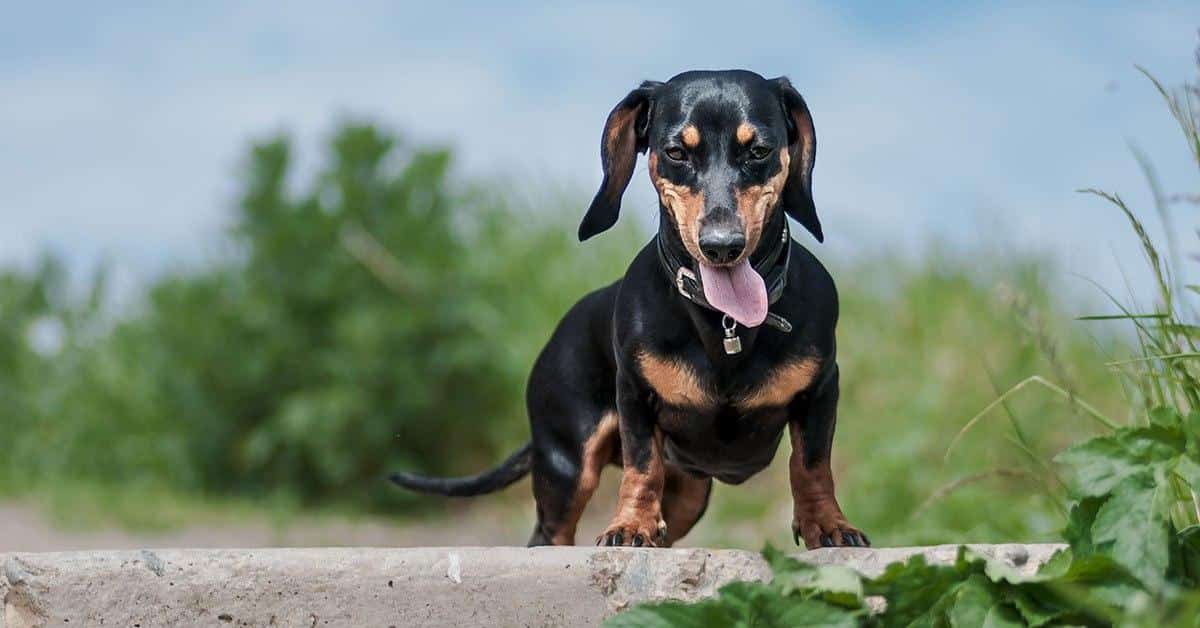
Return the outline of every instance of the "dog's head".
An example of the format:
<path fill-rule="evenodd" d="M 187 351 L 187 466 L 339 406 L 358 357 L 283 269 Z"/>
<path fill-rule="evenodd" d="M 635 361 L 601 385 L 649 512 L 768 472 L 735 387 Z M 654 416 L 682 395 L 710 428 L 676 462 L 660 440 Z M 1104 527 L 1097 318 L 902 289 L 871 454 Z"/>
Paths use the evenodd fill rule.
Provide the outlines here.
<path fill-rule="evenodd" d="M 647 81 L 627 95 L 608 116 L 600 147 L 605 178 L 580 225 L 579 236 L 582 241 L 611 227 L 617 220 L 623 193 L 632 176 L 639 152 L 648 151 L 649 174 L 667 216 L 687 252 L 703 268 L 733 268 L 743 264 L 758 245 L 765 226 L 780 208 L 810 231 L 820 241 L 824 240 L 812 198 L 811 179 L 815 156 L 815 135 L 811 115 L 802 97 L 784 77 L 769 80 L 747 70 L 685 72 L 664 83 Z"/>

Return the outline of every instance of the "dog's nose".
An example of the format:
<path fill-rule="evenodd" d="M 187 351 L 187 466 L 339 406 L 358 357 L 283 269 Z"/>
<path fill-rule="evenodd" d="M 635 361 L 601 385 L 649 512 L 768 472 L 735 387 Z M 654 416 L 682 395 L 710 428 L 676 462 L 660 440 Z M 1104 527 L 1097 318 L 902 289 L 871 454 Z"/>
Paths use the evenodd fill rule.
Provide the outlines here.
<path fill-rule="evenodd" d="M 724 264 L 734 261 L 742 254 L 746 243 L 745 236 L 739 231 L 728 229 L 711 229 L 701 233 L 699 240 L 700 249 L 705 258 L 712 264 Z"/>

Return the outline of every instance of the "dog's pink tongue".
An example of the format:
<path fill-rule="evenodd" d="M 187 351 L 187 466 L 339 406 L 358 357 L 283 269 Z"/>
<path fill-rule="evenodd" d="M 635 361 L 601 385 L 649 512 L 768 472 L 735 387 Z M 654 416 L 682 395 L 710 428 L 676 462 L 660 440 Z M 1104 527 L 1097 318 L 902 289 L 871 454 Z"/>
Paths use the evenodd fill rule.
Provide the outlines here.
<path fill-rule="evenodd" d="M 705 298 L 710 305 L 747 327 L 755 327 L 761 325 L 767 316 L 768 300 L 764 279 L 753 269 L 747 259 L 732 267 L 715 267 L 700 262 L 700 272 Z"/>

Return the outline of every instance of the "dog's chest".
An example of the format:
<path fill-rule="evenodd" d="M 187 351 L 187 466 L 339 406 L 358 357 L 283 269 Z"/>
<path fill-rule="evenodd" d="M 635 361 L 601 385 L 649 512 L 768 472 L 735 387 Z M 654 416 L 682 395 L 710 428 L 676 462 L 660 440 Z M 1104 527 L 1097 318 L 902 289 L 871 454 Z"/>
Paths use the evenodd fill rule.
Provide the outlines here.
<path fill-rule="evenodd" d="M 743 378 L 722 382 L 701 373 L 684 361 L 643 355 L 641 359 L 642 374 L 653 392 L 652 401 L 658 424 L 665 436 L 664 454 L 675 464 L 692 471 L 736 482 L 751 476 L 771 462 L 789 417 L 788 405 L 812 386 L 820 369 L 820 361 L 814 358 L 801 358 L 784 362 L 769 369 L 747 369 Z"/>
<path fill-rule="evenodd" d="M 736 417 L 783 409 L 799 394 L 807 390 L 815 380 L 821 365 L 818 358 L 804 357 L 792 359 L 748 377 L 722 382 L 701 373 L 689 363 L 680 359 L 645 352 L 639 355 L 639 364 L 643 378 L 650 387 L 662 409 L 693 414 Z"/>

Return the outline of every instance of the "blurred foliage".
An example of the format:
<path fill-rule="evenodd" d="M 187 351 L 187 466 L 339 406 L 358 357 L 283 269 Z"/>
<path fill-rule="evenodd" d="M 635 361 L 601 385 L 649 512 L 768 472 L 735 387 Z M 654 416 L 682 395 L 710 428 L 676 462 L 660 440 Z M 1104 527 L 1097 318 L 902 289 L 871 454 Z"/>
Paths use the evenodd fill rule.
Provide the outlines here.
<path fill-rule="evenodd" d="M 348 125 L 334 135 L 315 175 L 297 182 L 290 143 L 282 137 L 256 145 L 249 157 L 226 256 L 199 268 L 174 272 L 148 286 L 143 302 L 119 312 L 106 311 L 103 273 L 79 290 L 51 258 L 29 271 L 0 273 L 0 424 L 9 456 L 0 459 L 0 489 L 31 495 L 91 486 L 125 521 L 146 522 L 136 504 L 175 494 L 310 507 L 332 505 L 358 512 L 418 512 L 446 502 L 413 496 L 384 482 L 385 472 L 401 468 L 436 473 L 467 473 L 490 466 L 528 437 L 522 397 L 528 369 L 559 318 L 579 296 L 618 277 L 646 237 L 627 216 L 618 230 L 580 246 L 573 231 L 583 206 L 574 198 L 544 198 L 518 205 L 505 181 L 465 180 L 453 174 L 448 151 L 409 145 L 370 126 Z M 962 424 L 1010 386 L 1031 374 L 1044 374 L 1109 412 L 1124 394 L 1103 363 L 1102 350 L 1069 318 L 1051 286 L 1052 265 L 1041 258 L 934 249 L 915 261 L 888 255 L 830 264 L 842 297 L 839 348 L 844 384 L 833 460 L 841 499 L 848 516 L 878 543 L 1053 539 L 1063 520 L 1058 507 L 1021 468 L 1027 457 L 1002 416 L 986 419 L 945 463 L 942 456 Z M 719 486 L 708 514 L 686 542 L 759 548 L 765 540 L 788 544 L 791 503 L 783 451 L 773 467 L 740 487 Z M 1095 427 L 1055 397 L 1027 394 L 1009 405 L 1044 458 Z M 531 520 L 527 484 L 505 494 L 472 501 L 473 517 Z M 589 508 L 589 517 L 606 518 L 614 503 L 602 490 Z"/>
<path fill-rule="evenodd" d="M 150 286 L 143 304 L 108 325 L 100 296 L 72 300 L 61 268 L 50 259 L 35 273 L 6 272 L 0 280 L 0 430 L 9 442 L 0 469 L 7 486 L 27 486 L 69 479 L 104 484 L 137 484 L 224 495 L 289 494 L 301 503 L 338 502 L 371 509 L 403 507 L 414 498 L 383 481 L 387 471 L 401 467 L 449 474 L 487 464 L 526 438 L 522 386 L 532 357 L 562 312 L 584 292 L 619 275 L 631 256 L 629 231 L 580 255 L 573 237 L 573 216 L 534 216 L 509 209 L 502 196 L 452 177 L 448 151 L 410 147 L 370 126 L 347 125 L 334 135 L 322 168 L 298 194 L 291 191 L 292 149 L 283 137 L 253 147 L 230 240 L 236 254 L 200 270 L 166 276 Z M 34 351 L 40 335 L 64 346 Z"/>

